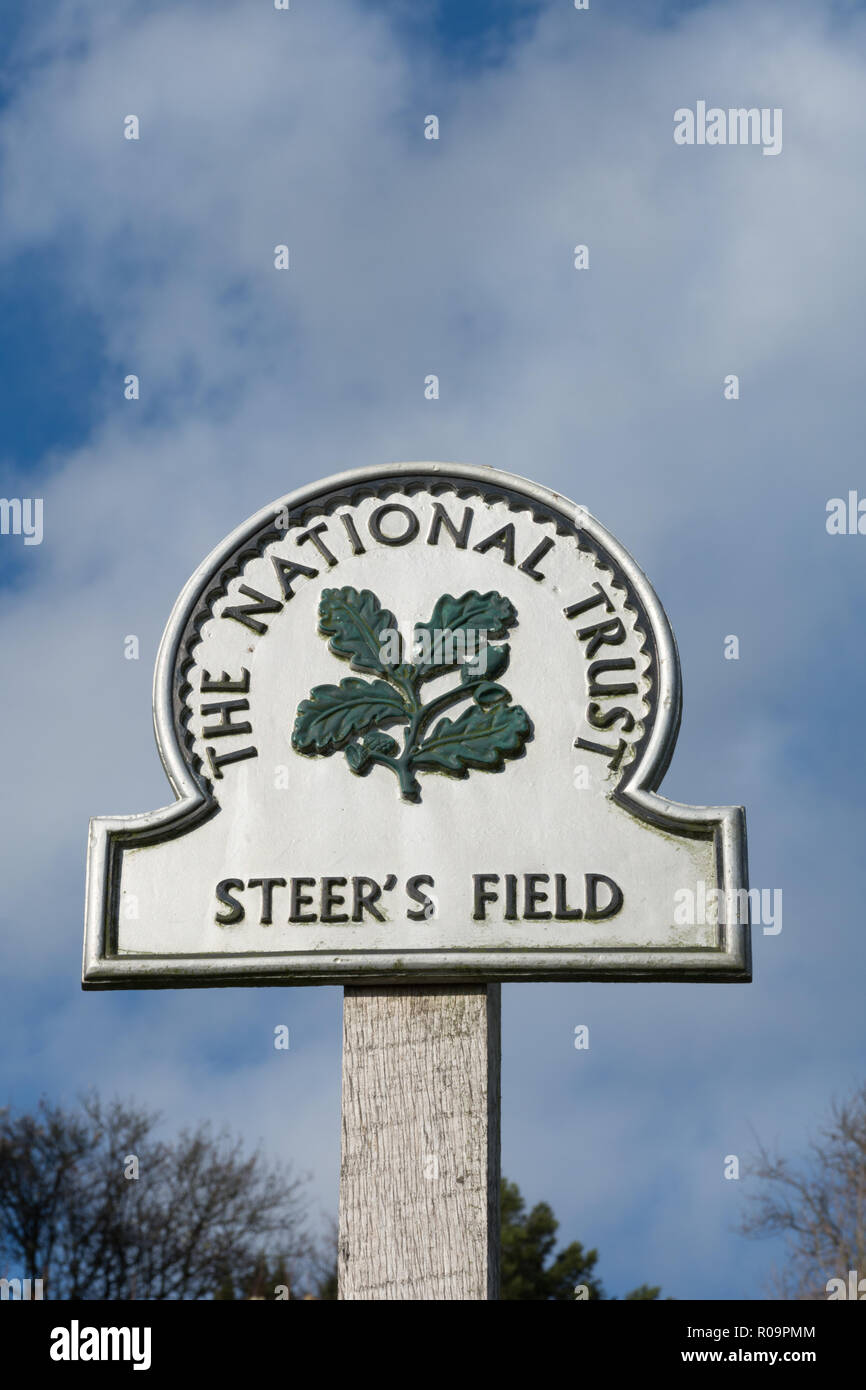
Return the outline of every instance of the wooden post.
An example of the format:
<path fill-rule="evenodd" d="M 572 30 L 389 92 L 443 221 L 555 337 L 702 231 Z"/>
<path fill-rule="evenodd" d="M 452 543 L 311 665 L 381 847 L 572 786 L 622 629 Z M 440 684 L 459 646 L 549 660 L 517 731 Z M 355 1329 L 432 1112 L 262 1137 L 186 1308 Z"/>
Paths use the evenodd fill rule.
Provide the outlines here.
<path fill-rule="evenodd" d="M 339 1271 L 339 1298 L 356 1300 L 496 1300 L 499 1292 L 500 1072 L 500 985 L 346 988 L 344 994 Z"/>

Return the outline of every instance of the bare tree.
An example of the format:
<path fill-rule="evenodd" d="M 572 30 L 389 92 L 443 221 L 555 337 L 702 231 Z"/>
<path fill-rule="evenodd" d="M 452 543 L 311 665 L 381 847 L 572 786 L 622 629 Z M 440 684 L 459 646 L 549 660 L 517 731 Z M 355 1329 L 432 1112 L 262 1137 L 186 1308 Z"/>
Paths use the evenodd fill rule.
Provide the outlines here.
<path fill-rule="evenodd" d="M 288 1167 L 268 1165 L 258 1151 L 246 1154 L 241 1140 L 202 1124 L 168 1142 L 154 1136 L 160 1116 L 125 1101 L 104 1103 L 92 1094 L 74 1112 L 43 1099 L 33 1113 L 0 1112 L 0 1264 L 9 1272 L 44 1281 L 45 1297 L 52 1299 L 209 1299 L 230 1279 L 243 1286 L 262 1262 L 294 1272 L 312 1255 L 303 1199 L 305 1180 L 294 1177 Z"/>
<path fill-rule="evenodd" d="M 747 1209 L 739 1230 L 751 1238 L 783 1236 L 786 1248 L 786 1265 L 775 1277 L 775 1291 L 783 1297 L 806 1300 L 826 1299 L 829 1279 L 847 1279 L 849 1270 L 859 1271 L 858 1278 L 866 1277 L 866 1083 L 844 1103 L 833 1103 L 826 1122 L 809 1144 L 805 1157 L 797 1164 L 769 1154 L 762 1145 L 746 1167 L 746 1174 L 763 1182 L 763 1190 L 747 1198 Z"/>

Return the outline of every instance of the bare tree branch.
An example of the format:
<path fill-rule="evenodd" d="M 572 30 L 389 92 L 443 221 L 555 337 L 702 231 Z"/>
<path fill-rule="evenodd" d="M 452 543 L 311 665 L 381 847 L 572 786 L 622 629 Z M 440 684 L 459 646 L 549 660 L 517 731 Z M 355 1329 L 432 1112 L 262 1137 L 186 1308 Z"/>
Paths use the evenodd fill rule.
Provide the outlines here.
<path fill-rule="evenodd" d="M 306 1224 L 305 1183 L 284 1166 L 269 1165 L 258 1151 L 246 1154 L 242 1141 L 224 1132 L 214 1134 L 208 1124 L 182 1131 L 171 1143 L 155 1137 L 160 1116 L 134 1104 L 88 1095 L 74 1113 L 42 1099 L 33 1115 L 0 1111 L 0 1260 L 31 1278 L 43 1278 L 46 1297 L 54 1299 L 210 1299 L 229 1283 L 245 1288 L 256 1268 L 301 1268 L 315 1257 Z M 137 1177 L 124 1175 L 133 1158 L 137 1161 Z"/>
<path fill-rule="evenodd" d="M 760 1143 L 756 1154 L 746 1165 L 744 1175 L 763 1183 L 763 1189 L 746 1197 L 746 1210 L 740 1225 L 741 1233 L 751 1238 L 784 1237 L 787 1258 L 785 1268 L 774 1275 L 774 1288 L 785 1297 L 799 1299 L 825 1299 L 827 1282 L 832 1278 L 846 1278 L 850 1269 L 866 1276 L 866 1083 L 844 1103 L 833 1102 L 828 1119 L 809 1144 L 805 1157 L 797 1164 L 770 1153 Z"/>

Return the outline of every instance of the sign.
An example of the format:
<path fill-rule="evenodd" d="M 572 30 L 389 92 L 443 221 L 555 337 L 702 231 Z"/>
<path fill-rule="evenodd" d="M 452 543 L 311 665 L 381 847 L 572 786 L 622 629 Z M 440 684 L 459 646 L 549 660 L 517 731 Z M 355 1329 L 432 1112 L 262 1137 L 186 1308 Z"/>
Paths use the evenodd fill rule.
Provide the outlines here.
<path fill-rule="evenodd" d="M 748 980 L 750 963 L 743 810 L 675 804 L 656 791 L 673 752 L 680 717 L 680 678 L 676 648 L 664 611 L 639 567 L 586 510 L 532 482 L 487 468 L 413 463 L 352 471 L 303 488 L 264 509 L 227 538 L 194 573 L 174 608 L 159 652 L 154 687 L 154 730 L 176 802 L 152 814 L 92 820 L 83 978 L 85 988 L 247 984 L 381 984 L 526 980 Z"/>

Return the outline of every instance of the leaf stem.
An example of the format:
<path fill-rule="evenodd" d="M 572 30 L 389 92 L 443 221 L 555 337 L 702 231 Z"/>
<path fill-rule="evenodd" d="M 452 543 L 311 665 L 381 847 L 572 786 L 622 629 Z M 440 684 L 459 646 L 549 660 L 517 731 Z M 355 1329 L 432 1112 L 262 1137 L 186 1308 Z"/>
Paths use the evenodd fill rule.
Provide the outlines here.
<path fill-rule="evenodd" d="M 420 710 L 419 716 L 414 718 L 407 731 L 407 742 L 411 737 L 411 745 L 415 745 L 430 722 L 438 713 L 472 694 L 473 690 L 489 678 L 485 675 L 481 675 L 441 694 Z"/>
<path fill-rule="evenodd" d="M 398 758 L 368 750 L 371 761 L 387 766 L 394 772 L 398 779 L 403 797 L 408 800 L 414 801 L 419 798 L 420 790 L 420 785 L 415 777 L 411 767 L 410 761 L 406 756 L 406 747 Z"/>
<path fill-rule="evenodd" d="M 417 688 L 423 676 L 422 672 L 408 678 L 399 676 L 394 671 L 386 671 L 387 678 L 401 691 L 411 712 L 407 717 L 408 721 L 404 736 L 403 747 L 398 758 L 370 751 L 371 759 L 391 768 L 398 778 L 403 798 L 410 801 L 420 800 L 420 784 L 414 774 L 414 758 L 424 731 L 435 716 L 445 709 L 471 696 L 474 690 L 489 678 L 485 673 L 442 693 L 425 706 L 420 703 Z"/>

